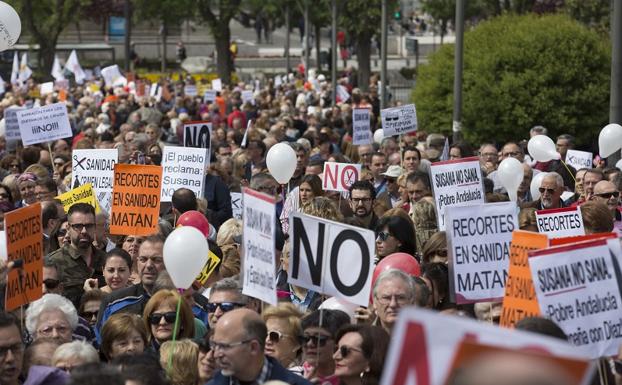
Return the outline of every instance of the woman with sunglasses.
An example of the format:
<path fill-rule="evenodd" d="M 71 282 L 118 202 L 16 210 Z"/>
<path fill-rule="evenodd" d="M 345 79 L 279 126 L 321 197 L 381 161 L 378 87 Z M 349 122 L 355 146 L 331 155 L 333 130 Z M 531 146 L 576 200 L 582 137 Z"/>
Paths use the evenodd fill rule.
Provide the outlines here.
<path fill-rule="evenodd" d="M 197 363 L 198 365 L 199 380 L 199 384 L 205 384 L 211 380 L 218 369 L 216 362 L 215 353 L 214 349 L 211 348 L 209 341 L 213 333 L 213 329 L 206 334 L 204 338 L 199 341 L 199 350 Z"/>
<path fill-rule="evenodd" d="M 276 359 L 284 367 L 297 374 L 301 374 L 300 359 L 301 348 L 300 339 L 302 332 L 300 321 L 302 314 L 295 305 L 288 303 L 281 303 L 275 307 L 269 307 L 262 312 L 262 317 L 266 323 L 267 331 L 267 336 L 265 346 L 265 354 Z"/>
<path fill-rule="evenodd" d="M 69 229 L 67 215 L 60 217 L 50 233 L 48 248 L 49 249 L 45 251 L 46 255 L 70 243 L 70 238 L 68 234 L 68 227 Z"/>
<path fill-rule="evenodd" d="M 428 240 L 425 244 L 422 249 L 422 264 L 439 263 L 448 264 L 447 247 L 446 231 L 440 231 L 433 234 Z"/>
<path fill-rule="evenodd" d="M 162 343 L 173 339 L 177 305 L 180 299 L 180 294 L 175 290 L 160 290 L 151 297 L 145 306 L 143 313 L 143 318 L 145 325 L 149 331 L 150 349 L 157 353 Z M 180 307 L 178 329 L 176 335 L 176 340 L 187 338 L 192 338 L 194 335 L 194 316 L 191 308 L 182 297 Z"/>
<path fill-rule="evenodd" d="M 380 326 L 360 325 L 348 325 L 340 330 L 337 334 L 337 347 L 336 352 L 332 355 L 335 362 L 335 374 L 343 385 L 374 385 L 378 384 L 381 376 L 390 337 L 386 331 Z"/>
<path fill-rule="evenodd" d="M 380 260 L 389 255 L 398 252 L 403 252 L 414 256 L 416 251 L 415 246 L 415 237 L 414 228 L 411 222 L 401 216 L 396 216 L 381 217 L 377 224 L 376 249 L 377 260 Z"/>
<path fill-rule="evenodd" d="M 144 322 L 139 315 L 127 313 L 118 313 L 113 315 L 104 323 L 101 333 L 102 341 L 100 349 L 104 356 L 110 361 L 115 358 L 124 354 L 133 354 L 137 355 L 143 353 L 148 343 L 148 338 L 149 334 Z"/>

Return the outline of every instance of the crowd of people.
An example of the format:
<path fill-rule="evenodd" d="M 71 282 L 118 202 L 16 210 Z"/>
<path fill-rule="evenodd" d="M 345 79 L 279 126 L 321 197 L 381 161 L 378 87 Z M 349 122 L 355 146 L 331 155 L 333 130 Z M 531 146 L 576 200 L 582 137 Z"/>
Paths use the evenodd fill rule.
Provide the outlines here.
<path fill-rule="evenodd" d="M 622 172 L 599 161 L 590 169 L 573 170 L 556 160 L 544 163 L 532 161 L 526 152 L 526 136 L 547 133 L 540 125 L 517 137 L 517 142 L 469 144 L 465 142 L 448 143 L 444 135 L 419 131 L 364 145 L 352 145 L 352 108 L 370 108 L 372 131 L 380 126 L 380 107 L 376 78 L 371 79 L 368 93 L 342 80 L 351 98 L 332 107 L 329 84 L 321 76 L 311 82 L 292 74 L 277 86 L 275 82 L 227 85 L 211 104 L 199 96 L 184 96 L 184 82 L 161 82 L 166 91 L 154 97 L 131 86 L 106 88 L 98 78 L 66 90 L 66 103 L 74 136 L 50 144 L 26 146 L 0 138 L 0 221 L 7 212 L 41 202 L 44 245 L 43 297 L 14 312 L 0 312 L 0 384 L 141 384 L 145 385 L 250 384 L 266 383 L 371 385 L 379 383 L 385 365 L 390 336 L 401 309 L 412 306 L 497 324 L 502 303 L 455 304 L 450 293 L 446 232 L 439 231 L 429 173 L 432 162 L 478 156 L 484 176 L 487 203 L 510 200 L 495 174 L 500 161 L 511 156 L 524 165 L 524 180 L 518 190 L 519 228 L 536 232 L 535 210 L 579 205 L 587 233 L 622 231 L 619 207 Z M 72 188 L 72 149 L 118 149 L 119 162 L 161 165 L 163 145 L 182 145 L 184 122 L 199 120 L 212 122 L 211 159 L 202 198 L 184 187 L 175 191 L 171 203 L 161 203 L 158 232 L 147 236 L 109 234 L 109 216 L 85 203 L 75 203 L 66 212 L 55 196 Z M 322 308 L 327 296 L 289 283 L 287 273 L 291 249 L 289 219 L 295 211 L 375 231 L 376 262 L 396 252 L 407 253 L 421 268 L 418 277 L 398 269 L 385 270 L 374 281 L 369 307 Z M 243 259 L 242 219 L 233 217 L 231 194 L 246 186 L 275 197 L 278 222 L 276 236 L 278 306 L 269 306 L 241 293 L 240 267 Z M 209 248 L 222 260 L 205 284 L 197 283 L 180 293 L 169 276 L 163 258 L 163 245 L 180 215 L 191 210 L 201 211 L 210 223 Z M 321 178 L 325 162 L 361 163 L 361 176 L 345 194 L 323 190 Z M 266 155 L 271 146 L 286 141 L 297 153 L 296 171 L 287 185 L 280 185 L 267 170 Z M 40 97 L 37 82 L 31 81 L 8 89 L 0 101 L 1 112 L 16 106 L 35 106 L 58 102 L 61 91 Z M 532 318 L 521 321 L 516 327 L 565 340 L 565 334 L 548 319 Z M 555 139 L 562 161 L 575 143 L 571 135 L 561 135 Z M 546 173 L 537 187 L 541 197 L 532 200 L 531 179 L 538 173 Z M 242 103 L 242 90 L 253 90 L 253 100 Z M 3 284 L 9 267 L 4 261 L 0 268 Z"/>

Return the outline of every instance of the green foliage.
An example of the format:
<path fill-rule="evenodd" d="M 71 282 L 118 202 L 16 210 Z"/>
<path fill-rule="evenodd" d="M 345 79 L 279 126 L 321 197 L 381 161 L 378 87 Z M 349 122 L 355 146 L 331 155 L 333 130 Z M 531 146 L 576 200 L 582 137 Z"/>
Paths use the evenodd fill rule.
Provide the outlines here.
<path fill-rule="evenodd" d="M 610 19 L 611 5 L 609 1 L 597 0 L 565 0 L 563 10 L 573 18 L 602 33 L 608 33 L 610 26 Z"/>
<path fill-rule="evenodd" d="M 608 42 L 597 33 L 563 15 L 547 16 L 526 15 L 522 16 L 502 16 L 483 23 L 465 34 L 464 55 L 462 123 L 466 139 L 474 143 L 491 140 L 502 142 L 525 137 L 529 128 L 537 124 L 547 126 L 552 136 L 562 133 L 574 134 L 582 144 L 591 142 L 598 131 L 608 120 L 610 53 Z M 451 132 L 453 97 L 454 45 L 446 45 L 430 57 L 429 63 L 419 69 L 416 89 L 412 94 L 417 107 L 420 126 L 428 132 Z"/>

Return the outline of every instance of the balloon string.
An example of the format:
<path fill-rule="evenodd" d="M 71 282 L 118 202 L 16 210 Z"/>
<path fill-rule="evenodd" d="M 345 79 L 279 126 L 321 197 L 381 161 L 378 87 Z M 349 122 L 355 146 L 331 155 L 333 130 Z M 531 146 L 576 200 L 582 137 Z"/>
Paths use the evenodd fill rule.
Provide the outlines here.
<path fill-rule="evenodd" d="M 173 333 L 171 348 L 169 352 L 168 363 L 168 371 L 170 372 L 172 368 L 172 358 L 174 353 L 177 331 L 178 331 L 179 321 L 180 310 L 182 298 L 183 289 L 179 289 L 180 293 L 179 298 L 177 305 L 176 315 Z"/>
<path fill-rule="evenodd" d="M 567 165 L 564 161 L 560 159 L 560 162 L 563 164 L 570 175 L 575 183 L 576 185 L 576 181 L 575 177 Z"/>

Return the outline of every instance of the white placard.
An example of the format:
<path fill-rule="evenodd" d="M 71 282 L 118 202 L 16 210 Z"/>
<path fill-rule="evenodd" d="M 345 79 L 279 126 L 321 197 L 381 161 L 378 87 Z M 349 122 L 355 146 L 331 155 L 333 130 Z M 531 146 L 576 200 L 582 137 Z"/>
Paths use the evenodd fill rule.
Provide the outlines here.
<path fill-rule="evenodd" d="M 117 86 L 123 87 L 127 84 L 127 80 L 120 71 L 120 70 L 117 64 L 110 66 L 106 67 L 101 70 L 101 75 L 104 79 L 106 87 L 119 87 Z"/>
<path fill-rule="evenodd" d="M 337 191 L 342 192 L 349 191 L 350 186 L 355 182 L 359 180 L 362 165 L 360 164 L 329 162 L 325 162 L 324 166 L 322 182 L 322 187 L 324 191 Z"/>
<path fill-rule="evenodd" d="M 281 76 L 278 75 L 274 77 L 274 86 L 277 87 L 281 86 L 283 82 Z"/>
<path fill-rule="evenodd" d="M 232 217 L 236 219 L 242 219 L 243 211 L 242 193 L 234 192 L 230 193 L 231 197 L 232 213 Z"/>
<path fill-rule="evenodd" d="M 219 91 L 219 92 L 222 91 L 222 82 L 220 78 L 216 78 L 211 81 L 212 90 Z"/>
<path fill-rule="evenodd" d="M 531 252 L 528 260 L 541 313 L 561 327 L 568 336 L 568 341 L 581 348 L 593 359 L 600 357 L 617 355 L 619 346 L 622 342 L 622 320 L 621 316 L 622 298 L 620 292 L 621 275 L 620 264 L 621 256 L 619 239 L 604 239 L 572 244 Z"/>
<path fill-rule="evenodd" d="M 547 234 L 551 238 L 556 238 L 581 235 L 585 235 L 585 231 L 581 211 L 579 207 L 570 207 L 566 208 L 543 210 L 536 211 L 536 221 L 538 229 L 538 232 Z"/>
<path fill-rule="evenodd" d="M 445 231 L 445 208 L 455 206 L 467 206 L 485 203 L 485 191 L 483 185 L 483 178 L 478 157 L 471 157 L 462 159 L 439 162 L 432 163 L 430 167 L 430 180 L 434 195 L 438 227 L 440 231 Z"/>
<path fill-rule="evenodd" d="M 274 198 L 247 188 L 243 192 L 244 207 L 243 222 L 243 247 L 244 251 L 243 270 L 243 294 L 256 298 L 276 306 L 277 302 L 275 270 L 275 247 L 276 213 Z"/>
<path fill-rule="evenodd" d="M 346 87 L 342 85 L 337 85 L 337 94 L 338 102 L 342 103 L 346 103 L 349 98 L 350 100 L 350 95 Z M 319 91 L 319 87 L 318 85 L 318 89 Z"/>
<path fill-rule="evenodd" d="M 370 117 L 371 111 L 367 108 L 354 108 L 352 112 L 353 145 L 362 145 L 371 144 L 373 141 L 373 137 L 371 132 L 370 123 Z"/>
<path fill-rule="evenodd" d="M 175 191 L 180 188 L 186 188 L 192 190 L 197 197 L 203 197 L 203 187 L 205 176 L 206 165 L 208 164 L 208 153 L 206 149 L 200 148 L 165 146 L 163 150 L 162 167 L 163 167 L 161 197 L 161 202 L 170 202 Z"/>
<path fill-rule="evenodd" d="M 205 104 L 206 103 L 214 103 L 216 99 L 217 95 L 217 91 L 213 90 L 205 90 L 203 98 Z"/>
<path fill-rule="evenodd" d="M 76 188 L 85 184 L 91 183 L 99 203 L 103 211 L 110 213 L 112 202 L 112 191 L 114 179 L 114 167 L 118 162 L 118 149 L 90 149 L 88 150 L 73 150 L 72 155 L 72 182 L 71 189 Z"/>
<path fill-rule="evenodd" d="M 185 147 L 189 147 L 210 149 L 211 143 L 212 123 L 205 121 L 194 121 L 190 122 L 184 123 L 184 140 L 183 142 Z"/>
<path fill-rule="evenodd" d="M 190 85 L 185 85 L 184 89 L 184 93 L 186 96 L 190 96 L 193 97 L 198 95 L 198 91 L 196 85 L 192 85 L 188 84 Z"/>
<path fill-rule="evenodd" d="M 5 110 L 4 114 L 5 124 L 5 137 L 7 142 L 12 141 L 20 140 L 21 136 L 17 116 L 17 112 L 25 108 L 15 106 L 11 106 Z"/>
<path fill-rule="evenodd" d="M 417 119 L 415 106 L 414 104 L 411 104 L 398 107 L 388 108 L 381 110 L 382 127 L 384 131 L 384 137 L 388 137 L 418 130 L 417 129 Z"/>
<path fill-rule="evenodd" d="M 518 229 L 518 210 L 514 201 L 470 206 L 459 206 L 447 207 L 445 211 L 448 252 L 450 263 L 450 293 L 457 304 L 501 300 L 505 292 L 505 284 L 508 274 L 510 245 L 513 230 Z"/>
<path fill-rule="evenodd" d="M 295 212 L 290 215 L 290 227 L 291 251 L 288 275 L 288 282 L 323 294 L 340 297 L 348 302 L 368 307 L 371 288 L 371 280 L 374 267 L 375 243 L 375 235 L 373 231 L 339 223 Z"/>
<path fill-rule="evenodd" d="M 577 150 L 568 150 L 566 156 L 566 164 L 572 166 L 576 170 L 588 168 L 589 169 L 593 168 L 593 154 L 590 152 L 581 151 Z"/>
<path fill-rule="evenodd" d="M 41 96 L 44 96 L 53 93 L 54 89 L 54 83 L 52 82 L 48 82 L 40 84 L 40 92 Z"/>
<path fill-rule="evenodd" d="M 245 90 L 241 91 L 241 99 L 244 105 L 245 104 L 248 102 L 249 102 L 254 105 L 255 103 L 255 101 L 253 95 L 253 91 L 249 90 Z"/>
<path fill-rule="evenodd" d="M 380 384 L 385 385 L 445 385 L 452 361 L 462 342 L 466 339 L 493 346 L 544 352 L 560 357 L 582 360 L 588 360 L 587 356 L 564 341 L 538 334 L 502 328 L 496 326 L 462 317 L 456 317 L 419 308 L 404 308 L 400 310 L 398 319 L 392 330 L 391 339 Z M 591 371 L 585 372 L 585 380 L 589 378 Z"/>
<path fill-rule="evenodd" d="M 60 102 L 40 107 L 35 107 L 30 109 L 17 111 L 17 117 L 22 141 L 25 146 L 61 139 L 73 136 L 67 112 L 66 103 Z"/>

